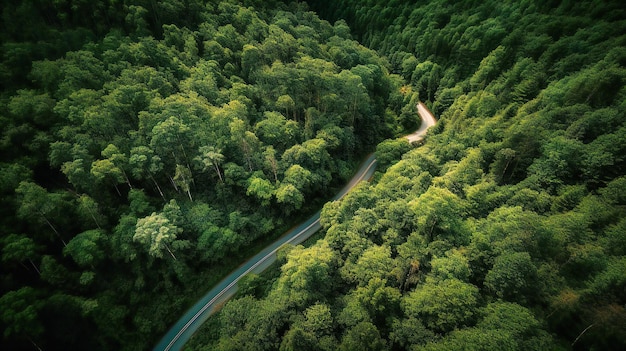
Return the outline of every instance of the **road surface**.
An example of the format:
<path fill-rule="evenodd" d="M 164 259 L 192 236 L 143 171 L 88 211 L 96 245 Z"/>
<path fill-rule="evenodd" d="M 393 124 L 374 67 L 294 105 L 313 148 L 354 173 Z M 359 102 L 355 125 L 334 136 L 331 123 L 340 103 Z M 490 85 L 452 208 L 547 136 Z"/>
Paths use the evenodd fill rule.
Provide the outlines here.
<path fill-rule="evenodd" d="M 421 140 L 424 136 L 428 128 L 432 127 L 436 122 L 436 120 L 432 113 L 421 101 L 417 106 L 418 112 L 422 120 L 422 123 L 419 129 L 415 132 L 411 134 L 406 136 L 410 143 Z"/>
<path fill-rule="evenodd" d="M 243 264 L 237 269 L 231 273 L 205 295 L 182 316 L 153 349 L 155 351 L 162 351 L 181 350 L 186 343 L 207 319 L 211 315 L 231 297 L 236 293 L 238 281 L 248 273 L 260 273 L 269 267 L 276 259 L 276 253 L 284 244 L 291 244 L 296 245 L 301 243 L 320 229 L 320 210 L 307 220 L 301 224 L 287 232 L 280 238 Z M 332 200 L 336 200 L 341 198 L 362 180 L 371 178 L 376 168 L 376 160 L 373 155 L 369 155 L 367 159 L 363 162 L 358 171 L 350 181 Z M 404 137 L 411 142 L 422 140 L 427 130 L 436 123 L 434 116 L 421 101 L 417 106 L 418 112 L 423 122 L 417 131 Z"/>

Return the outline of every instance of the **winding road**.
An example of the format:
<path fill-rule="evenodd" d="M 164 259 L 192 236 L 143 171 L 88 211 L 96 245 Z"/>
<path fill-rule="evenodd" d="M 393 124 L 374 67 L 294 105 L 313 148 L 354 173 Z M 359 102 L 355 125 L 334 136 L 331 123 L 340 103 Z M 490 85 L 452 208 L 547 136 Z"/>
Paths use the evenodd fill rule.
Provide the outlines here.
<path fill-rule="evenodd" d="M 248 273 L 260 273 L 269 267 L 276 259 L 276 253 L 284 244 L 291 244 L 296 245 L 304 241 L 320 229 L 320 210 L 307 220 L 301 224 L 287 232 L 280 238 L 243 264 L 225 278 L 216 286 L 208 292 L 179 319 L 164 336 L 154 348 L 153 351 L 160 351 L 181 350 L 185 344 L 208 318 L 212 314 L 217 311 L 221 305 L 236 293 L 238 281 Z M 331 201 L 340 199 L 362 180 L 371 178 L 376 168 L 376 160 L 372 154 L 364 161 L 355 175 L 350 181 Z M 436 119 L 424 104 L 420 102 L 417 106 L 418 113 L 422 120 L 420 128 L 412 134 L 405 136 L 411 143 L 423 139 L 426 131 L 436 123 Z"/>

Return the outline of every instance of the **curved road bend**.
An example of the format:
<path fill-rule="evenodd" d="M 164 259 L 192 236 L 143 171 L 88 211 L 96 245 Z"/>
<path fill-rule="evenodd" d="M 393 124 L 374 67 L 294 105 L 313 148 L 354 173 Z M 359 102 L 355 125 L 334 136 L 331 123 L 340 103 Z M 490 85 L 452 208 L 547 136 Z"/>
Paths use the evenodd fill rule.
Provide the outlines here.
<path fill-rule="evenodd" d="M 320 210 L 307 220 L 301 224 L 287 232 L 280 238 L 247 261 L 226 277 L 199 300 L 176 322 L 153 349 L 155 351 L 181 350 L 186 343 L 207 319 L 211 315 L 236 292 L 238 281 L 248 273 L 260 273 L 269 267 L 276 259 L 276 252 L 285 244 L 297 245 L 311 236 L 320 229 Z M 350 181 L 331 201 L 341 198 L 363 179 L 370 179 L 376 168 L 376 160 L 372 154 L 364 161 L 355 175 Z M 436 123 L 434 116 L 421 101 L 417 106 L 418 112 L 423 122 L 417 131 L 404 137 L 410 142 L 421 140 L 428 129 Z"/>
<path fill-rule="evenodd" d="M 417 106 L 418 113 L 422 120 L 420 127 L 417 131 L 411 134 L 406 136 L 410 143 L 421 140 L 424 136 L 427 130 L 435 124 L 436 120 L 434 116 L 430 110 L 420 101 Z"/>

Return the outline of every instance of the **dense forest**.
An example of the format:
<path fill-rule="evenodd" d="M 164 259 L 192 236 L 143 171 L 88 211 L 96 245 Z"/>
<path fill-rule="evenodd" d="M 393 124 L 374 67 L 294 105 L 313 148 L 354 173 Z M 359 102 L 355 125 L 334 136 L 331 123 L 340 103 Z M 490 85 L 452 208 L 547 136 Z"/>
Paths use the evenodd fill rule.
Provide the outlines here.
<path fill-rule="evenodd" d="M 621 1 L 488 1 L 318 0 L 309 2 L 177 0 L 71 1 L 4 0 L 0 36 L 0 197 L 0 324 L 3 350 L 59 349 L 148 350 L 193 301 L 252 251 L 319 207 L 350 177 L 361 156 L 376 149 L 380 170 L 370 183 L 362 183 L 341 200 L 324 204 L 321 218 L 323 237 L 308 246 L 287 247 L 280 254 L 279 268 L 265 276 L 248 276 L 236 297 L 215 314 L 187 348 L 193 350 L 621 350 L 626 348 L 626 12 Z M 425 101 L 440 120 L 418 148 L 393 138 L 417 127 L 416 101 Z"/>
<path fill-rule="evenodd" d="M 345 22 L 328 23 L 301 5 L 269 2 L 241 3 L 233 1 L 3 1 L 0 121 L 2 128 L 0 143 L 1 240 L 0 325 L 3 332 L 2 350 L 60 349 L 139 350 L 148 349 L 197 297 L 260 246 L 296 223 L 299 218 L 318 210 L 353 173 L 364 154 L 373 151 L 378 142 L 416 127 L 419 119 L 409 107 L 417 101 L 417 93 L 403 88 L 403 78 L 389 73 L 387 63 L 378 54 L 354 41 Z"/>
<path fill-rule="evenodd" d="M 326 204 L 322 212 L 323 238 L 308 247 L 298 246 L 284 251 L 279 275 L 250 279 L 240 297 L 226 304 L 189 346 L 190 350 L 616 350 L 626 349 L 626 152 L 626 13 L 620 1 L 381 1 L 331 0 L 310 2 L 311 8 L 330 21 L 346 20 L 356 38 L 388 59 L 390 72 L 400 74 L 441 119 L 422 146 L 404 154 L 401 161 L 383 170 L 372 183 L 364 183 L 341 200 Z M 391 141 L 379 145 L 380 156 L 387 156 Z"/>

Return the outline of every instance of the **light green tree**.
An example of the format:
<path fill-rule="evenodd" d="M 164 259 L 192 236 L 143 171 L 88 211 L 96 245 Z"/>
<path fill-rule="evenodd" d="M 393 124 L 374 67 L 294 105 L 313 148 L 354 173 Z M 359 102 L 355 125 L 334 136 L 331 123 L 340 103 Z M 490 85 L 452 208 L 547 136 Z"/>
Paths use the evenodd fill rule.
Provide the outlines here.
<path fill-rule="evenodd" d="M 163 163 L 158 155 L 155 155 L 153 151 L 147 146 L 140 146 L 131 149 L 131 154 L 129 162 L 133 176 L 138 179 L 149 178 L 155 186 L 163 200 L 165 201 L 165 196 L 155 177 L 163 168 Z"/>
<path fill-rule="evenodd" d="M 222 173 L 220 169 L 220 165 L 224 162 L 225 158 L 222 153 L 221 149 L 211 146 L 206 145 L 199 148 L 199 155 L 194 158 L 194 159 L 200 166 L 203 172 L 206 172 L 208 169 L 213 168 L 217 174 L 220 181 L 223 182 Z"/>
<path fill-rule="evenodd" d="M 24 265 L 24 261 L 28 261 L 33 269 L 40 275 L 40 270 L 34 262 L 40 255 L 37 251 L 41 251 L 42 247 L 36 244 L 34 240 L 26 236 L 17 234 L 8 234 L 2 241 L 3 245 L 2 252 L 2 262 L 6 264 L 13 262 L 18 262 L 28 270 L 30 269 Z"/>
<path fill-rule="evenodd" d="M 175 185 L 176 185 L 186 193 L 191 201 L 193 200 L 191 193 L 191 186 L 193 182 L 193 178 L 190 169 L 183 165 L 177 164 L 174 177 L 172 179 Z"/>
<path fill-rule="evenodd" d="M 261 206 L 268 206 L 271 200 L 274 195 L 274 187 L 270 181 L 261 177 L 253 176 L 249 179 L 249 184 L 246 193 L 247 195 L 257 197 L 261 202 Z"/>
<path fill-rule="evenodd" d="M 177 240 L 177 236 L 182 233 L 182 229 L 173 224 L 166 216 L 161 213 L 152 213 L 151 215 L 140 219 L 137 222 L 133 240 L 147 246 L 150 255 L 159 258 L 163 258 L 165 250 L 174 260 L 178 259 L 172 250 L 183 249 L 190 245 L 187 240 Z"/>

